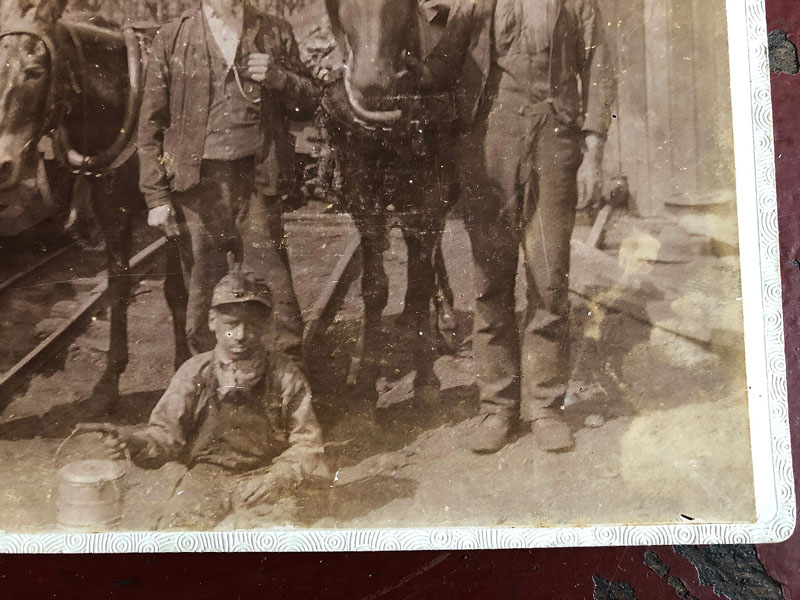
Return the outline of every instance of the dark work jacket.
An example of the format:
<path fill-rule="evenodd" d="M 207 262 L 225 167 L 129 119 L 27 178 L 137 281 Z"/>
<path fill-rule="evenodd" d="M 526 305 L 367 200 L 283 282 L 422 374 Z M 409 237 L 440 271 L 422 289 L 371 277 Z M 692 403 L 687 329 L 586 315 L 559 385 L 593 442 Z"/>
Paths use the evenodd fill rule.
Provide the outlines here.
<path fill-rule="evenodd" d="M 550 33 L 549 100 L 556 114 L 565 124 L 603 135 L 607 132 L 611 119 L 611 107 L 615 99 L 616 82 L 602 23 L 596 0 L 546 0 L 555 6 L 549 12 L 553 17 L 548 26 Z M 493 20 L 497 0 L 455 0 L 455 6 L 442 38 L 425 61 L 432 71 L 434 87 L 444 88 L 454 85 L 461 121 L 470 123 L 480 116 L 492 66 Z"/>
<path fill-rule="evenodd" d="M 150 208 L 169 203 L 170 191 L 181 192 L 189 190 L 199 182 L 202 157 L 211 97 L 212 76 L 202 8 L 197 7 L 163 26 L 154 37 L 149 57 L 139 124 L 138 145 L 141 168 L 140 187 Z M 259 12 L 246 4 L 239 56 L 257 52 L 270 54 L 287 73 L 286 84 L 282 91 L 262 90 L 260 108 L 258 149 L 256 154 L 255 183 L 258 190 L 265 195 L 280 195 L 290 192 L 294 179 L 294 138 L 289 132 L 288 119 L 307 119 L 314 115 L 321 91 L 300 58 L 297 44 L 290 25 L 280 18 Z"/>
<path fill-rule="evenodd" d="M 321 430 L 314 411 L 310 387 L 302 371 L 287 357 L 275 354 L 269 357 L 264 380 L 252 389 L 230 392 L 227 400 L 219 398 L 214 370 L 216 358 L 214 350 L 193 357 L 180 367 L 151 414 L 148 424 L 131 427 L 144 444 L 134 459 L 145 465 L 158 466 L 168 461 L 184 459 L 191 465 L 200 462 L 213 463 L 233 471 L 244 471 L 272 463 L 271 471 L 296 484 L 310 475 L 322 464 L 323 448 Z"/>

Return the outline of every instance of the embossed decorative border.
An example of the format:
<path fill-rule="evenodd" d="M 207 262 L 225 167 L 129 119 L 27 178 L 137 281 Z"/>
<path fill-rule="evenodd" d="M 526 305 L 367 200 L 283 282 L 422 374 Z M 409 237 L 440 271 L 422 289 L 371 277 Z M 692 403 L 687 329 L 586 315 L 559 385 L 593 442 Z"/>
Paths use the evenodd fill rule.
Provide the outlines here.
<path fill-rule="evenodd" d="M 727 0 L 728 15 L 738 201 L 751 430 L 758 520 L 754 523 L 734 524 L 684 524 L 653 526 L 596 526 L 576 528 L 476 528 L 339 530 L 335 531 L 297 530 L 230 532 L 166 533 L 151 532 L 86 534 L 0 535 L 0 552 L 25 553 L 181 552 L 410 550 L 728 543 L 762 543 L 785 540 L 793 531 L 796 517 L 790 447 L 778 251 L 777 205 L 774 166 L 772 118 L 764 0 Z"/>

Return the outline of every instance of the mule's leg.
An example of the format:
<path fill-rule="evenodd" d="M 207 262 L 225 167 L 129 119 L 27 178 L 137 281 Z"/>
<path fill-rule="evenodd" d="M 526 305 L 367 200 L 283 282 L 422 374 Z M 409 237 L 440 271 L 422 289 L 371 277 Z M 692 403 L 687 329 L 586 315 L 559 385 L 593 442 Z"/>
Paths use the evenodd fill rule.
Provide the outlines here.
<path fill-rule="evenodd" d="M 379 339 L 382 313 L 388 301 L 389 287 L 383 261 L 383 252 L 386 246 L 386 227 L 383 219 L 379 217 L 365 219 L 358 219 L 357 224 L 361 238 L 363 268 L 362 275 L 362 294 L 365 311 L 349 376 L 348 383 L 357 385 L 373 400 L 377 399 L 376 384 L 379 372 Z"/>
<path fill-rule="evenodd" d="M 445 328 L 454 329 L 448 324 L 454 322 L 453 305 L 453 295 L 445 265 L 441 245 L 442 234 L 439 235 L 434 245 L 432 260 L 432 265 L 435 277 L 433 301 L 439 328 L 445 322 Z M 413 289 L 407 286 L 402 313 L 395 319 L 395 325 L 400 328 L 406 329 L 415 327 L 415 319 L 412 307 L 413 303 L 412 299 Z"/>
<path fill-rule="evenodd" d="M 166 268 L 164 284 L 165 297 L 172 316 L 175 349 L 174 360 L 174 367 L 176 371 L 191 355 L 186 332 L 188 299 L 188 293 L 182 268 L 182 263 L 180 255 L 180 249 L 177 242 L 168 242 L 166 249 Z"/>
<path fill-rule="evenodd" d="M 433 265 L 433 251 L 441 229 L 433 224 L 430 228 L 422 227 L 406 227 L 403 231 L 408 251 L 408 309 L 414 324 L 411 334 L 413 359 L 416 372 L 414 383 L 416 400 L 423 404 L 433 401 L 438 396 L 439 382 L 433 367 L 436 355 L 434 338 L 431 323 L 431 302 L 435 287 L 435 275 Z"/>
<path fill-rule="evenodd" d="M 435 276 L 434 309 L 434 316 L 432 326 L 436 328 L 434 334 L 436 338 L 440 340 L 447 351 L 454 352 L 458 347 L 457 332 L 457 321 L 454 308 L 454 295 L 449 280 L 442 249 L 442 231 L 437 236 L 433 251 L 433 267 Z"/>
<path fill-rule="evenodd" d="M 91 398 L 98 412 L 106 412 L 113 409 L 119 397 L 119 380 L 128 363 L 127 313 L 131 292 L 131 279 L 129 271 L 129 263 L 132 252 L 132 233 L 131 212 L 123 209 L 118 194 L 114 194 L 112 190 L 113 184 L 104 180 L 98 180 L 91 183 L 92 204 L 105 236 L 108 274 L 108 300 L 110 315 L 110 333 L 109 348 L 105 369 L 94 389 Z"/>

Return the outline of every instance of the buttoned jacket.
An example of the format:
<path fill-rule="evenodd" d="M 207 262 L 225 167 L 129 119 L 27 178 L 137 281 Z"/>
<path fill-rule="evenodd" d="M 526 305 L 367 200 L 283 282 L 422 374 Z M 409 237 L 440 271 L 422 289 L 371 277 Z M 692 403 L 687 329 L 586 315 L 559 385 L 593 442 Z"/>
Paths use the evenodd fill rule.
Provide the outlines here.
<path fill-rule="evenodd" d="M 206 29 L 202 9 L 197 7 L 163 26 L 155 36 L 149 54 L 138 132 L 138 146 L 140 162 L 140 187 L 150 208 L 169 203 L 171 192 L 185 192 L 200 182 L 201 165 L 212 90 L 212 78 Z M 255 161 L 255 185 L 265 195 L 279 195 L 291 192 L 294 179 L 294 138 L 289 132 L 289 119 L 303 120 L 312 117 L 318 103 L 321 90 L 300 58 L 297 44 L 290 24 L 275 16 L 262 13 L 246 4 L 239 56 L 244 57 L 253 52 L 270 54 L 286 73 L 285 86 L 279 92 L 263 88 L 259 105 L 259 141 Z"/>

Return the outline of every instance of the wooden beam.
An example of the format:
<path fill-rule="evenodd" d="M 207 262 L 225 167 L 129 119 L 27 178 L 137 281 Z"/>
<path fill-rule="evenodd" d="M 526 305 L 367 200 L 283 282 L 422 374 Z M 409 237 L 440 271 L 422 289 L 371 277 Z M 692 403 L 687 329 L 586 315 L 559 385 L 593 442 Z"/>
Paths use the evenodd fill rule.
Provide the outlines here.
<path fill-rule="evenodd" d="M 695 67 L 698 58 L 695 53 L 694 24 L 692 0 L 670 0 L 669 11 L 669 21 L 668 80 L 667 85 L 662 91 L 669 99 L 669 144 L 672 166 L 672 194 L 685 200 L 695 197 L 697 193 L 697 103 Z"/>
<path fill-rule="evenodd" d="M 647 114 L 647 142 L 646 147 L 650 181 L 648 198 L 640 198 L 640 211 L 643 216 L 651 216 L 659 213 L 665 200 L 672 192 L 671 135 L 669 119 L 670 99 L 669 68 L 670 33 L 669 29 L 668 0 L 644 0 L 645 49 Z"/>
<path fill-rule="evenodd" d="M 648 87 L 641 82 L 646 81 L 646 57 L 644 0 L 617 0 L 617 26 L 616 30 L 618 59 L 618 109 L 616 122 L 620 132 L 620 147 L 621 164 L 618 170 L 627 177 L 631 194 L 631 206 L 638 214 L 651 215 L 660 211 L 660 198 L 653 196 L 650 180 L 649 158 L 647 149 L 648 131 Z"/>
<path fill-rule="evenodd" d="M 341 305 L 351 285 L 360 276 L 362 264 L 360 248 L 360 237 L 356 234 L 347 247 L 337 263 L 320 295 L 310 309 L 310 315 L 306 321 L 302 345 L 303 356 L 307 357 L 318 335 L 330 324 Z"/>

